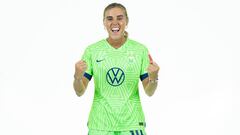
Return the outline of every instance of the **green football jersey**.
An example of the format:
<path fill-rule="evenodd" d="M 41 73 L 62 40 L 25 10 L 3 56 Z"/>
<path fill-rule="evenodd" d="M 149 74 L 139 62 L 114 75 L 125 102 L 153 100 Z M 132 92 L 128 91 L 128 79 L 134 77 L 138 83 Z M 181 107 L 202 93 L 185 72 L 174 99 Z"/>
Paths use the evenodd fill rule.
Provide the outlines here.
<path fill-rule="evenodd" d="M 89 129 L 105 130 L 112 131 L 120 131 L 136 129 L 144 129 L 146 124 L 145 119 L 140 100 L 138 86 L 139 80 L 143 80 L 148 77 L 147 68 L 149 64 L 148 49 L 143 45 L 131 39 L 127 39 L 125 43 L 118 49 L 113 48 L 107 41 L 108 40 L 104 39 L 87 47 L 81 59 L 87 63 L 88 67 L 84 75 L 84 76 L 90 80 L 93 76 L 95 88 L 93 103 L 89 116 L 88 121 L 88 125 Z"/>

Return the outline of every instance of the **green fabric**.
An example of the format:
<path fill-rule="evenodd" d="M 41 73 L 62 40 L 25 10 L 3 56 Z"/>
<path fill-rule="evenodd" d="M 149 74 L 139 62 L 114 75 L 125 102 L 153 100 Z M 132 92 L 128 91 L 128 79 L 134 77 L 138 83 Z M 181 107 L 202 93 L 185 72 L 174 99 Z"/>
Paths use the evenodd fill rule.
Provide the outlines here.
<path fill-rule="evenodd" d="M 143 45 L 133 40 L 129 39 L 120 48 L 116 49 L 109 45 L 107 41 L 104 39 L 87 47 L 81 59 L 87 62 L 88 67 L 86 73 L 92 76 L 94 80 L 95 87 L 95 91 L 94 98 L 91 110 L 89 115 L 88 124 L 89 129 L 94 129 L 112 131 L 119 131 L 135 129 L 144 129 L 145 124 L 145 120 L 139 96 L 138 85 L 141 75 L 147 74 L 146 68 L 149 66 L 148 52 L 147 48 Z"/>
<path fill-rule="evenodd" d="M 96 130 L 89 130 L 88 135 L 146 135 L 146 134 L 145 130 L 138 130 L 124 131 L 110 131 Z"/>

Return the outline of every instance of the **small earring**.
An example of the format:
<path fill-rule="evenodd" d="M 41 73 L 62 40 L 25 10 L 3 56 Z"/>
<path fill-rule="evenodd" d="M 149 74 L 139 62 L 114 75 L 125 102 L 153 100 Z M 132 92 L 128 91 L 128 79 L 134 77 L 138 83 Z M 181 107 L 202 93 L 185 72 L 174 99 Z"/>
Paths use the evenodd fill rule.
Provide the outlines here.
<path fill-rule="evenodd" d="M 126 29 L 129 27 L 126 25 L 125 28 Z"/>

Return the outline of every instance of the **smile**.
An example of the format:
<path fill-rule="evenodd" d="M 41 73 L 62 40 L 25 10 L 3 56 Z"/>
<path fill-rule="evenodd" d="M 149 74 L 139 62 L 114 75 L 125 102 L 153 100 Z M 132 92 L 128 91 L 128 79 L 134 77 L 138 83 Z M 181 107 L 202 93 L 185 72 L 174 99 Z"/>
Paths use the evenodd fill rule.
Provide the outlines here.
<path fill-rule="evenodd" d="M 120 28 L 116 27 L 115 27 L 111 29 L 113 33 L 116 33 L 120 31 Z"/>

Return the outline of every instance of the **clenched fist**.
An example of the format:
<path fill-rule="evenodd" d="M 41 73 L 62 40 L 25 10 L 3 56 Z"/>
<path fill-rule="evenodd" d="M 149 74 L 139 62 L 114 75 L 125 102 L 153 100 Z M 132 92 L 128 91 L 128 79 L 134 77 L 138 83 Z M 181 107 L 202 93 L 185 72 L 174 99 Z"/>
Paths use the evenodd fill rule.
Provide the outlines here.
<path fill-rule="evenodd" d="M 160 69 L 161 68 L 157 65 L 158 64 L 154 62 L 153 61 L 151 65 L 150 63 L 147 69 L 147 71 L 149 75 L 150 80 L 156 80 L 158 77 L 158 73 Z"/>
<path fill-rule="evenodd" d="M 79 61 L 75 64 L 75 76 L 74 74 L 75 79 L 81 79 L 83 77 L 84 73 L 87 69 L 87 63 L 85 61 L 81 60 Z"/>
<path fill-rule="evenodd" d="M 150 62 L 150 63 L 147 69 L 147 71 L 149 75 L 150 80 L 156 80 L 158 77 L 158 73 L 160 69 L 160 68 L 157 64 L 157 63 L 153 61 L 152 57 L 149 55 L 148 54 Z"/>

